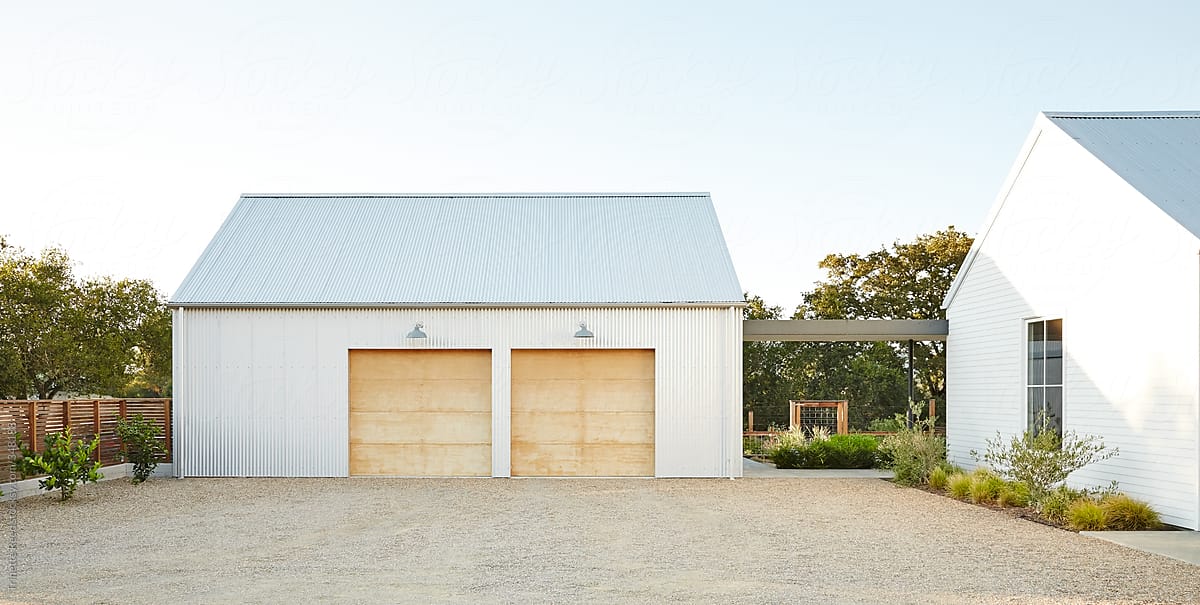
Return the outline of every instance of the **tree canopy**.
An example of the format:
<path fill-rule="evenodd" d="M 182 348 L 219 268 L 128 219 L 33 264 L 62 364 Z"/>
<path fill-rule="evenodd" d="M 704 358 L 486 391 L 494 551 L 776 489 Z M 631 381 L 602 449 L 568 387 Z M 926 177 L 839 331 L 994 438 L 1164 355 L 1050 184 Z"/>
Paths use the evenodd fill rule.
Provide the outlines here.
<path fill-rule="evenodd" d="M 107 278 L 79 279 L 74 274 L 71 260 L 63 250 L 49 247 L 35 257 L 0 239 L 0 397 L 49 399 L 59 395 L 162 395 L 169 392 L 171 372 L 170 314 L 162 294 L 147 280 Z"/>
<path fill-rule="evenodd" d="M 746 410 L 754 410 L 757 418 L 786 423 L 786 404 L 789 399 L 847 399 L 850 403 L 850 425 L 863 429 L 875 418 L 887 418 L 906 409 L 908 394 L 906 360 L 906 343 L 840 342 L 836 343 L 744 343 L 744 398 Z M 866 254 L 829 254 L 818 265 L 826 271 L 826 278 L 814 285 L 792 315 L 792 319 L 945 319 L 941 303 L 969 249 L 973 239 L 952 226 L 932 234 L 922 235 L 910 242 L 897 242 Z M 935 399 L 943 406 L 945 401 L 945 342 L 917 342 L 913 348 L 917 399 Z M 779 319 L 783 311 L 747 293 L 746 319 Z"/>

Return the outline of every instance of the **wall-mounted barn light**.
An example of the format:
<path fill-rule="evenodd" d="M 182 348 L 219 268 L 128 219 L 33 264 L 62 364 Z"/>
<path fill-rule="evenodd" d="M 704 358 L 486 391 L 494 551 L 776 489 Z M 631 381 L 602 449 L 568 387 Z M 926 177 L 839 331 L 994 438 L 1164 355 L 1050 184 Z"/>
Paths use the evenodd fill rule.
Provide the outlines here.
<path fill-rule="evenodd" d="M 405 336 L 410 339 L 417 338 L 427 338 L 426 333 L 422 329 L 424 326 L 424 324 L 418 321 L 414 326 L 412 330 Z"/>
<path fill-rule="evenodd" d="M 587 327 L 586 322 L 582 321 L 578 324 L 580 329 L 574 334 L 574 338 L 591 338 L 595 336 Z"/>

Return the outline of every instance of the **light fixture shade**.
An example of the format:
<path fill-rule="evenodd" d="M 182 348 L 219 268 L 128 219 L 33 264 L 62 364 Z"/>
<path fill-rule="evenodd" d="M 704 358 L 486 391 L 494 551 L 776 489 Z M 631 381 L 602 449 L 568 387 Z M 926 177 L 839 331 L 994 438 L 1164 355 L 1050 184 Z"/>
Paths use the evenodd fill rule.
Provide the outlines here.
<path fill-rule="evenodd" d="M 578 324 L 580 329 L 574 334 L 574 338 L 591 338 L 595 336 L 587 327 L 587 323 L 582 321 Z"/>
<path fill-rule="evenodd" d="M 414 325 L 412 330 L 405 336 L 410 339 L 417 338 L 427 338 L 426 333 L 421 329 L 424 327 L 423 323 L 419 322 Z"/>

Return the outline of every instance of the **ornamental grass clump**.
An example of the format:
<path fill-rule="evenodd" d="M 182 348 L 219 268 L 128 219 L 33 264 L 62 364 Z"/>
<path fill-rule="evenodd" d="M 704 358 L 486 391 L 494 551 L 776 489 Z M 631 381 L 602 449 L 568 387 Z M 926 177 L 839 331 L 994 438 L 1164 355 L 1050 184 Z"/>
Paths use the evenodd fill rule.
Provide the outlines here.
<path fill-rule="evenodd" d="M 1005 481 L 991 472 L 985 470 L 982 472 L 976 472 L 972 474 L 969 490 L 969 495 L 972 502 L 978 504 L 987 504 L 995 502 L 998 498 L 1000 493 L 1005 488 Z"/>
<path fill-rule="evenodd" d="M 1096 501 L 1085 497 L 1073 501 L 1066 509 L 1065 518 L 1069 528 L 1079 531 L 1100 531 L 1106 528 L 1104 508 Z"/>
<path fill-rule="evenodd" d="M 971 476 L 963 473 L 954 473 L 947 478 L 947 492 L 949 496 L 958 500 L 965 500 L 969 498 L 973 480 Z"/>
<path fill-rule="evenodd" d="M 1056 523 L 1062 523 L 1065 519 L 1069 506 L 1075 501 L 1085 496 L 1082 492 L 1063 486 L 1045 494 L 1040 498 L 1035 500 L 1031 498 L 1034 509 L 1046 519 Z"/>
<path fill-rule="evenodd" d="M 997 505 L 1007 508 L 1010 507 L 1027 507 L 1030 503 L 1030 496 L 1028 487 L 1022 483 L 1009 481 L 1004 483 L 1003 487 L 999 492 L 996 498 Z"/>
<path fill-rule="evenodd" d="M 1104 512 L 1105 524 L 1109 530 L 1133 531 L 1158 529 L 1162 524 L 1158 513 L 1152 509 L 1148 503 L 1135 499 L 1123 494 L 1109 495 L 1100 501 L 1100 505 Z"/>
<path fill-rule="evenodd" d="M 946 488 L 949 476 L 948 472 L 944 467 L 940 466 L 931 471 L 927 481 L 929 488 L 940 491 Z"/>

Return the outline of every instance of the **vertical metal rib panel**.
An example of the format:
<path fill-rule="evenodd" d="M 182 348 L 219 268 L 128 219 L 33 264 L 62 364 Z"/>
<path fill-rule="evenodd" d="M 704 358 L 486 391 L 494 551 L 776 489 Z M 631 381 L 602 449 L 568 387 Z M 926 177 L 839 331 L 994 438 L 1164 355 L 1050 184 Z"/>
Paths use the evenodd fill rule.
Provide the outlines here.
<path fill-rule="evenodd" d="M 512 349 L 645 348 L 655 349 L 656 401 L 656 476 L 736 476 L 740 474 L 740 309 L 732 308 L 544 308 L 526 309 L 239 310 L 189 309 L 176 315 L 176 377 L 180 472 L 192 476 L 345 476 L 348 472 L 348 350 L 354 348 L 485 348 L 493 351 L 493 475 L 507 476 L 510 402 L 509 353 Z M 580 320 L 586 321 L 596 337 L 580 340 L 573 336 Z M 404 338 L 415 322 L 424 322 L 427 339 Z"/>

